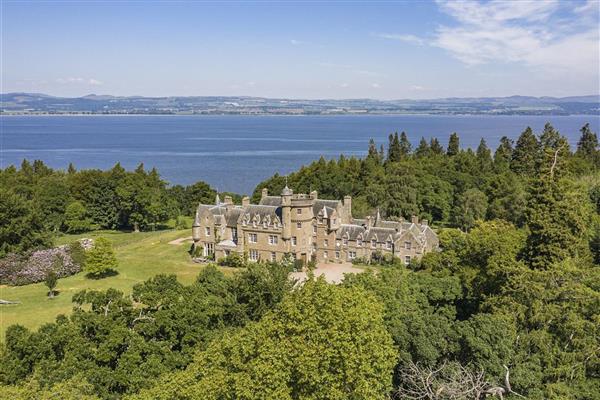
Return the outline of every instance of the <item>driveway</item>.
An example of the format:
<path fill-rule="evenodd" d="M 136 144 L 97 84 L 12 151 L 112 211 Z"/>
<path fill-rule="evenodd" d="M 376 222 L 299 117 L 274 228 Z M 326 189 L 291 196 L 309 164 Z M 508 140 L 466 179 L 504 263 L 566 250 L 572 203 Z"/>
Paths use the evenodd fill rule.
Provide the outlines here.
<path fill-rule="evenodd" d="M 340 264 L 336 263 L 319 263 L 313 272 L 315 277 L 323 275 L 327 282 L 337 284 L 343 281 L 344 274 L 349 273 L 362 273 L 364 270 L 353 266 L 351 263 L 344 263 Z M 308 277 L 306 272 L 291 272 L 290 277 L 297 280 L 299 284 L 307 280 Z"/>

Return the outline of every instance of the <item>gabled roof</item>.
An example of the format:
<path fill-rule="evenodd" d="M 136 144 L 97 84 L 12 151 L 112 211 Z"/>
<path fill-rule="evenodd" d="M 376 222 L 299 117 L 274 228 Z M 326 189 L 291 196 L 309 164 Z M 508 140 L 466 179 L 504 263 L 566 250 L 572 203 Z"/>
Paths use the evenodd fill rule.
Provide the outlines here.
<path fill-rule="evenodd" d="M 317 199 L 314 201 L 313 208 L 313 215 L 318 215 L 321 210 L 325 207 L 329 207 L 329 209 L 334 209 L 337 211 L 339 206 L 341 205 L 339 201 L 337 200 L 329 200 Z"/>
<path fill-rule="evenodd" d="M 336 238 L 340 239 L 347 236 L 348 240 L 357 240 L 358 236 L 364 235 L 365 228 L 359 225 L 341 224 L 339 229 L 336 232 Z"/>

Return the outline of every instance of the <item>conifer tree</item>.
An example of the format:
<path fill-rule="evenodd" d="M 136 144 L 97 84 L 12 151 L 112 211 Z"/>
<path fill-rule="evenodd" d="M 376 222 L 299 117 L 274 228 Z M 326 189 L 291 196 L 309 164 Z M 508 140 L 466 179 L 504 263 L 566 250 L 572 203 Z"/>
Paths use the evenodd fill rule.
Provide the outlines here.
<path fill-rule="evenodd" d="M 540 145 L 531 128 L 527 127 L 519 137 L 514 150 L 512 154 L 512 158 L 510 167 L 515 172 L 524 175 L 533 175 L 535 171 L 540 149 Z"/>
<path fill-rule="evenodd" d="M 387 160 L 389 162 L 396 162 L 402 160 L 402 150 L 397 132 L 395 132 L 394 135 L 389 134 L 389 140 Z"/>
<path fill-rule="evenodd" d="M 433 137 L 430 141 L 430 146 L 431 154 L 436 155 L 440 155 L 444 154 L 444 149 L 437 138 Z"/>
<path fill-rule="evenodd" d="M 451 134 L 448 145 L 447 151 L 447 155 L 450 156 L 454 156 L 458 154 L 460 150 L 459 138 L 456 132 L 455 132 Z"/>
<path fill-rule="evenodd" d="M 491 150 L 489 148 L 484 138 L 482 138 L 476 152 L 477 159 L 480 167 L 486 169 L 492 164 Z"/>
<path fill-rule="evenodd" d="M 420 158 L 429 156 L 430 152 L 430 148 L 428 143 L 424 137 L 422 137 L 417 148 L 415 150 L 415 155 Z"/>
<path fill-rule="evenodd" d="M 599 145 L 598 138 L 596 133 L 592 132 L 588 122 L 580 129 L 581 136 L 577 146 L 576 154 L 581 157 L 590 161 L 594 161 L 598 156 L 598 149 Z"/>
<path fill-rule="evenodd" d="M 407 158 L 410 154 L 412 150 L 412 146 L 410 142 L 407 137 L 407 134 L 403 131 L 400 136 L 399 145 L 399 150 L 401 158 L 402 159 L 403 159 Z"/>
<path fill-rule="evenodd" d="M 504 170 L 510 166 L 513 150 L 513 141 L 504 135 L 500 140 L 500 143 L 494 154 L 494 164 L 497 170 Z"/>

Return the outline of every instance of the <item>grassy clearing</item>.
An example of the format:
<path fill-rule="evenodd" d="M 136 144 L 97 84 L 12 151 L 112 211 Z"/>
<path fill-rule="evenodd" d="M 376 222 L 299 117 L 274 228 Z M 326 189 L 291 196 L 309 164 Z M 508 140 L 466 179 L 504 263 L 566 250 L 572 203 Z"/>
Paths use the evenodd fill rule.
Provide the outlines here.
<path fill-rule="evenodd" d="M 37 328 L 45 323 L 51 322 L 60 314 L 70 314 L 72 307 L 71 299 L 74 293 L 84 289 L 104 290 L 110 287 L 129 293 L 134 285 L 158 274 L 175 274 L 182 283 L 187 284 L 192 283 L 202 267 L 191 261 L 188 254 L 189 244 L 177 245 L 167 244 L 171 240 L 191 236 L 191 230 L 128 233 L 109 231 L 101 231 L 79 235 L 63 235 L 56 240 L 57 245 L 69 243 L 78 238 L 103 236 L 109 238 L 113 243 L 119 264 L 118 275 L 97 280 L 86 278 L 84 272 L 59 280 L 56 289 L 60 294 L 52 300 L 48 299 L 46 286 L 42 283 L 16 287 L 0 286 L 0 299 L 18 301 L 22 304 L 0 306 L 0 340 L 3 340 L 6 328 L 13 324 L 20 324 L 29 328 Z M 224 271 L 231 274 L 231 269 Z"/>

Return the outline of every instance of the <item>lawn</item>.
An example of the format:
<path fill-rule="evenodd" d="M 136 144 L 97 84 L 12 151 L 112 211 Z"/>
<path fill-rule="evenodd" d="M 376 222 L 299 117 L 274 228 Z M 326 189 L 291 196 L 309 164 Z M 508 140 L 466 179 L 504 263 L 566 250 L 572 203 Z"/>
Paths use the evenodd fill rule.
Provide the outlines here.
<path fill-rule="evenodd" d="M 54 321 L 57 315 L 70 313 L 72 308 L 71 299 L 74 293 L 84 289 L 92 289 L 103 290 L 111 287 L 129 293 L 134 285 L 158 274 L 176 274 L 179 280 L 185 284 L 193 283 L 202 266 L 191 261 L 188 254 L 189 244 L 177 245 L 167 244 L 172 240 L 191 236 L 191 229 L 152 232 L 128 233 L 109 231 L 102 231 L 79 235 L 67 235 L 57 238 L 56 243 L 58 245 L 71 242 L 80 237 L 96 237 L 101 236 L 109 238 L 113 243 L 119 264 L 118 275 L 97 280 L 86 278 L 85 274 L 81 273 L 59 280 L 57 287 L 59 295 L 53 299 L 47 298 L 47 289 L 43 283 L 15 287 L 9 286 L 0 286 L 0 299 L 17 301 L 21 304 L 0 306 L 0 340 L 3 340 L 6 328 L 13 324 L 20 324 L 29 328 L 37 328 L 43 324 Z"/>

